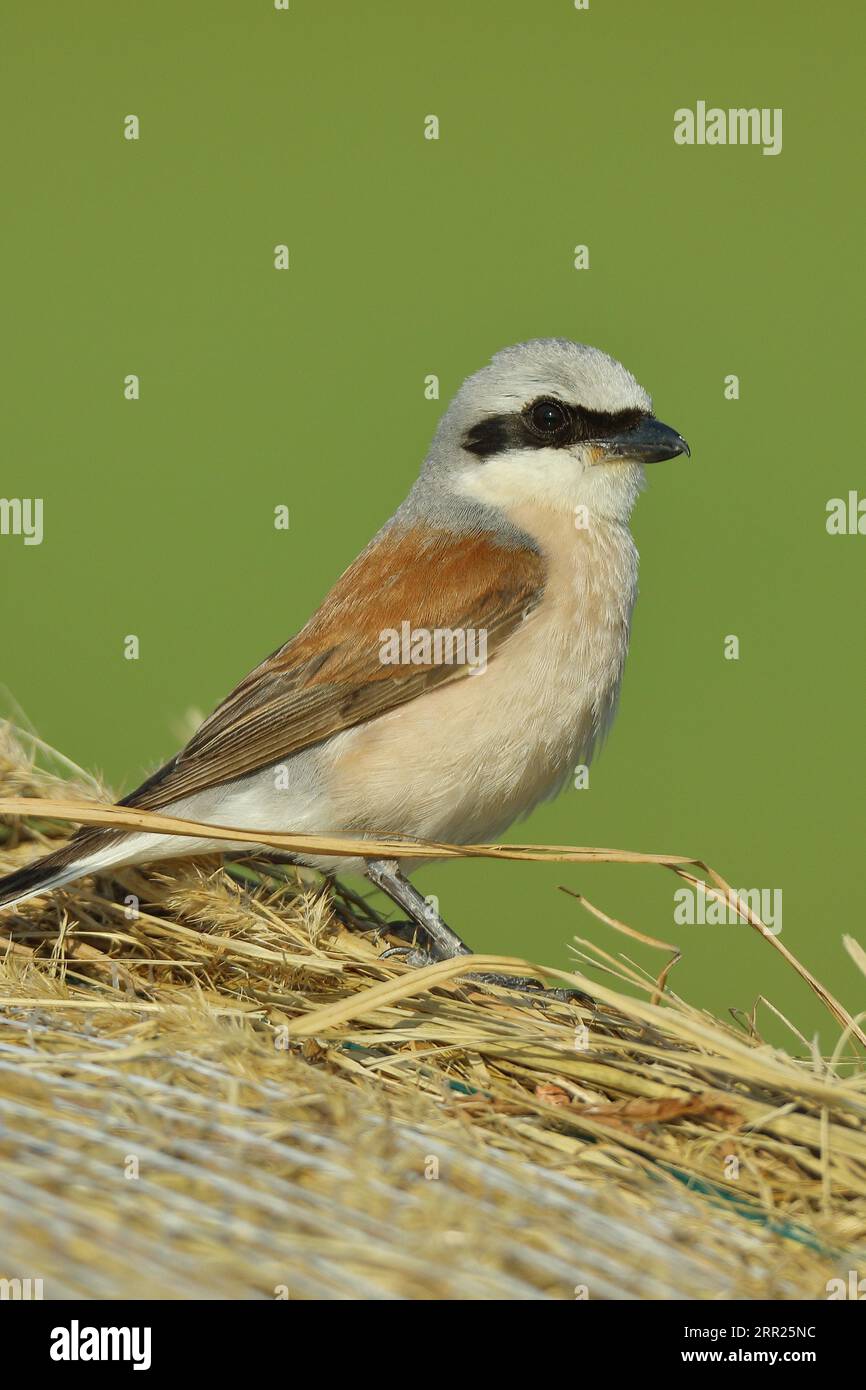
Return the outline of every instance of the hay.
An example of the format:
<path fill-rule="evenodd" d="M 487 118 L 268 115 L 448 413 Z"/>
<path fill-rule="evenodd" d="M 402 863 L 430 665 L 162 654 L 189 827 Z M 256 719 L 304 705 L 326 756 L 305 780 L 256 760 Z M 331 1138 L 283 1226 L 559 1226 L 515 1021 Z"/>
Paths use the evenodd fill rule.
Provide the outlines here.
<path fill-rule="evenodd" d="M 801 1038 L 798 1058 L 765 1044 L 752 1026 L 717 1021 L 617 955 L 584 940 L 581 971 L 564 978 L 583 993 L 580 1000 L 531 999 L 462 978 L 459 973 L 498 958 L 475 958 L 415 972 L 380 956 L 386 930 L 361 897 L 315 876 L 253 858 L 222 867 L 215 861 L 183 861 L 78 884 L 0 916 L 0 1278 L 43 1278 L 46 1297 L 296 1298 L 824 1298 L 828 1281 L 862 1265 L 866 1238 L 866 1071 L 852 1052 L 860 1025 L 813 983 L 841 1026 L 835 1055 L 823 1058 Z M 37 770 L 8 730 L 0 749 L 0 795 L 48 800 L 93 798 L 95 787 Z M 0 821 L 0 870 L 21 866 L 69 833 L 64 821 L 8 814 Z"/>

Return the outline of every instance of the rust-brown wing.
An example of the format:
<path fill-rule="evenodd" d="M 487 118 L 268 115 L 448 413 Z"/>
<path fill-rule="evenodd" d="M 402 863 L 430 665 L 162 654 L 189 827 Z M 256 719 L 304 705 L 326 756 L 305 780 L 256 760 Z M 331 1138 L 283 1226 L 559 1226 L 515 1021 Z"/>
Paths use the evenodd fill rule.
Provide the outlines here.
<path fill-rule="evenodd" d="M 391 528 L 374 541 L 342 576 L 311 620 L 300 632 L 246 677 L 208 718 L 177 757 L 126 799 L 126 803 L 151 810 L 286 758 L 341 731 L 388 712 L 444 682 L 465 677 L 468 667 L 440 664 L 387 665 L 381 661 L 382 632 L 408 622 L 412 628 L 485 630 L 488 660 L 539 601 L 544 587 L 544 561 L 534 549 L 502 545 L 489 533 L 456 536 L 427 528 Z"/>

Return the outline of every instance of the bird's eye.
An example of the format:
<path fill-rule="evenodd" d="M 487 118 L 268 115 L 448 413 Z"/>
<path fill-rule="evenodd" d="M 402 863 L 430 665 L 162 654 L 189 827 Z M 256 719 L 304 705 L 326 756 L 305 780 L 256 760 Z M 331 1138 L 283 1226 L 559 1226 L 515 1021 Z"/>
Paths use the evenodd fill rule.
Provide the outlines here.
<path fill-rule="evenodd" d="M 564 406 L 555 400 L 541 400 L 534 403 L 529 409 L 529 420 L 533 430 L 542 435 L 550 436 L 555 435 L 564 430 L 568 423 L 568 415 Z"/>

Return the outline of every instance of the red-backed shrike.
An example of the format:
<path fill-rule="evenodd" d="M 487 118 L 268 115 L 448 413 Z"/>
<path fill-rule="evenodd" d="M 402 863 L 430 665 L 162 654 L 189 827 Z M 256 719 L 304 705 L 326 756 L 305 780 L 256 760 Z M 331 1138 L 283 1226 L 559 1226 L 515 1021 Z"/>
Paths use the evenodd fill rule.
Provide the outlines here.
<path fill-rule="evenodd" d="M 122 803 L 230 828 L 379 837 L 402 835 L 458 844 L 490 840 L 562 787 L 578 764 L 586 764 L 614 714 L 629 638 L 638 560 L 628 521 L 648 464 L 690 452 L 682 436 L 653 417 L 650 397 L 622 365 L 597 349 L 561 340 L 537 340 L 503 350 L 463 384 L 444 415 L 418 478 L 404 502 L 339 580 L 304 628 L 245 678 L 176 755 Z M 85 874 L 152 860 L 232 848 L 223 842 L 89 828 L 79 832 L 66 847 L 0 880 L 0 905 L 10 906 Z M 398 861 L 311 859 L 313 866 L 363 870 L 421 926 L 434 958 L 467 949 L 400 872 L 421 862 L 409 856 Z"/>

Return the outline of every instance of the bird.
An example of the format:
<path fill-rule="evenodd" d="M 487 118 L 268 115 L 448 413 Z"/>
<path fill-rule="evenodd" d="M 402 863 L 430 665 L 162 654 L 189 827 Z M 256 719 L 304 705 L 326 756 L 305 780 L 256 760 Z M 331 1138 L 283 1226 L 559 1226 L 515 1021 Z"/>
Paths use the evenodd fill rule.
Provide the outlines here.
<path fill-rule="evenodd" d="M 620 362 L 596 347 L 548 337 L 505 348 L 464 381 L 442 416 L 420 471 L 401 504 L 335 584 L 305 626 L 251 671 L 203 722 L 186 745 L 119 804 L 222 827 L 376 839 L 398 837 L 458 845 L 492 841 L 541 802 L 556 795 L 598 748 L 616 713 L 637 589 L 638 553 L 629 527 L 632 510 L 645 481 L 645 466 L 691 453 L 685 438 L 654 416 L 651 397 Z M 87 875 L 176 856 L 251 850 L 250 844 L 84 826 L 64 847 L 0 879 L 0 908 L 10 908 Z M 408 915 L 415 944 L 400 949 L 415 966 L 471 951 L 408 876 L 429 858 L 408 848 L 399 858 L 297 856 L 298 862 L 328 872 L 337 867 L 362 873 Z"/>

